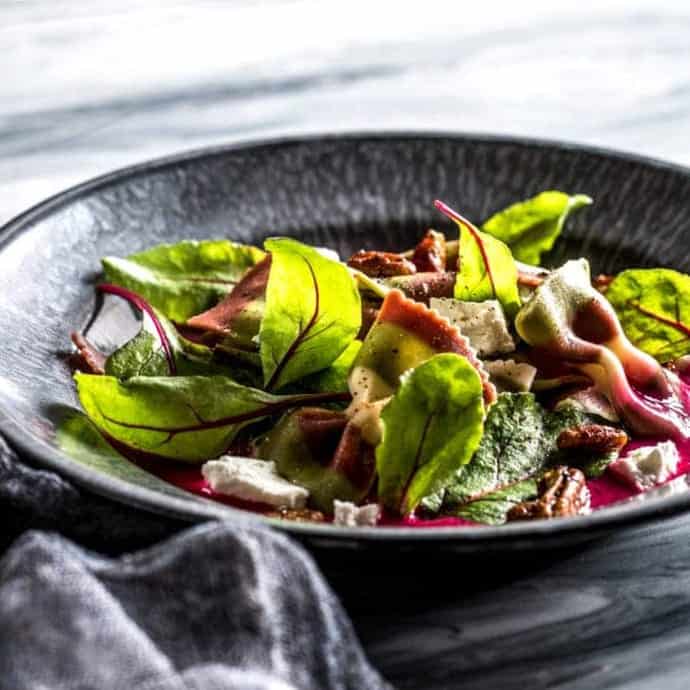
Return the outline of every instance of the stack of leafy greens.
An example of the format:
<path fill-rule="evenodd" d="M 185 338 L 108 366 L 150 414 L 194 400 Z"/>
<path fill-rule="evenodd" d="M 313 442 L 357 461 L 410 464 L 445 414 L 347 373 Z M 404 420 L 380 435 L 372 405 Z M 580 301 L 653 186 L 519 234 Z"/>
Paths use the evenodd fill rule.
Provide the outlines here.
<path fill-rule="evenodd" d="M 326 252 L 287 238 L 268 239 L 261 249 L 224 240 L 191 241 L 159 246 L 125 258 L 104 258 L 105 282 L 98 289 L 127 301 L 143 315 L 140 332 L 96 366 L 74 375 L 84 413 L 105 437 L 123 452 L 167 462 L 202 463 L 238 449 L 274 462 L 280 476 L 309 490 L 311 507 L 330 515 L 334 501 L 379 502 L 390 516 L 447 514 L 480 523 L 500 524 L 514 505 L 538 498 L 540 477 L 555 465 L 580 466 L 590 477 L 601 473 L 613 456 L 596 452 L 568 453 L 557 445 L 560 432 L 593 422 L 622 426 L 635 435 L 687 436 L 688 426 L 676 378 L 662 365 L 690 353 L 690 277 L 665 269 L 631 269 L 606 282 L 606 296 L 592 285 L 586 260 L 572 261 L 553 271 L 535 268 L 557 240 L 570 213 L 592 202 L 588 197 L 549 191 L 500 211 L 478 228 L 441 202 L 435 206 L 459 225 L 459 237 L 448 241 L 442 233 L 431 231 L 408 253 L 359 252 L 346 264 Z M 84 356 L 91 345 L 78 339 Z"/>

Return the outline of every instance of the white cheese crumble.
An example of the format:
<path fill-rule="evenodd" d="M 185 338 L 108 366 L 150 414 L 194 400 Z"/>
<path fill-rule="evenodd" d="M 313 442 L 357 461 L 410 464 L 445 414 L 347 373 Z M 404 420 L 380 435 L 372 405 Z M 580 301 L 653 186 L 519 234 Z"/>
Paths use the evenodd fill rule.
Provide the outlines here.
<path fill-rule="evenodd" d="M 676 470 L 679 460 L 677 448 L 672 441 L 666 441 L 651 447 L 642 447 L 634 450 L 624 457 L 617 460 L 609 466 L 612 471 L 639 490 L 645 490 L 662 483 L 669 479 Z"/>
<path fill-rule="evenodd" d="M 295 485 L 278 475 L 274 462 L 243 457 L 225 455 L 216 460 L 206 462 L 202 468 L 202 474 L 214 491 L 243 500 L 256 502 L 278 507 L 301 508 L 305 506 L 309 493 L 305 488 Z"/>
<path fill-rule="evenodd" d="M 380 507 L 376 504 L 369 504 L 359 507 L 352 502 L 344 501 L 340 501 L 336 499 L 334 502 L 334 519 L 333 524 L 337 526 L 355 527 L 362 526 L 375 526 L 378 521 L 380 513 Z"/>
<path fill-rule="evenodd" d="M 537 372 L 536 368 L 525 362 L 517 362 L 511 359 L 505 360 L 483 361 L 484 367 L 489 374 L 491 381 L 496 387 L 499 392 L 507 391 L 514 392 L 528 392 L 531 388 Z"/>
<path fill-rule="evenodd" d="M 502 353 L 514 352 L 515 344 L 509 332 L 504 312 L 498 301 L 494 300 L 489 300 L 482 302 L 466 302 L 449 298 L 432 298 L 429 305 L 440 315 L 444 317 L 464 335 L 469 339 L 471 345 L 481 357 Z"/>

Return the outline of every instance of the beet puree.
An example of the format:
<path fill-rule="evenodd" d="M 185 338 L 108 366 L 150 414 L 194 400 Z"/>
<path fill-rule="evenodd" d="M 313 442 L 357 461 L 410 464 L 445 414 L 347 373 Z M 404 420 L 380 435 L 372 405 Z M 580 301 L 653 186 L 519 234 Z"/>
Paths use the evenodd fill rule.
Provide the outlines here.
<path fill-rule="evenodd" d="M 137 458 L 138 464 L 165 481 L 191 493 L 241 509 L 259 513 L 275 509 L 259 504 L 240 500 L 213 491 L 201 474 L 199 466 L 167 461 L 151 461 L 143 462 Z M 593 510 L 630 498 L 640 492 L 615 477 L 612 473 L 607 471 L 602 477 L 588 480 L 587 484 L 591 494 L 591 505 Z M 430 527 L 481 527 L 482 525 L 461 518 L 445 517 L 426 519 L 413 515 L 400 518 L 384 516 L 380 522 L 380 526 L 421 528 Z M 690 441 L 676 443 L 681 458 L 673 478 L 690 473 Z M 633 440 L 623 449 L 622 457 L 636 448 L 653 445 L 665 439 Z"/>
<path fill-rule="evenodd" d="M 213 491 L 202 475 L 198 465 L 190 465 L 167 460 L 154 460 L 147 458 L 133 456 L 127 452 L 128 457 L 148 471 L 167 482 L 191 493 L 248 511 L 259 513 L 267 512 L 273 508 L 229 497 Z M 608 469 L 602 477 L 588 480 L 587 485 L 591 494 L 591 508 L 595 510 L 630 498 L 642 492 L 619 479 Z M 424 519 L 414 515 L 398 518 L 384 515 L 380 522 L 381 526 L 424 528 L 425 527 L 481 527 L 482 525 L 461 518 L 447 517 Z M 690 473 L 690 439 L 674 441 L 680 458 L 676 472 L 670 477 L 668 481 Z M 621 452 L 621 457 L 625 457 L 628 453 L 637 448 L 655 445 L 668 439 L 664 438 L 632 439 Z M 687 409 L 690 396 L 690 378 L 683 375 L 683 384 L 681 394 L 683 405 Z"/>

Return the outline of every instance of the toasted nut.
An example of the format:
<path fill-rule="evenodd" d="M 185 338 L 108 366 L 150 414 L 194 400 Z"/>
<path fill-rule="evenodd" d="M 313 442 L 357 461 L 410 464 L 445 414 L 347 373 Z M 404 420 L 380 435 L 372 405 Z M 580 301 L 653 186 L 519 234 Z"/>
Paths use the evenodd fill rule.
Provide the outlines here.
<path fill-rule="evenodd" d="M 561 432 L 557 440 L 558 448 L 564 450 L 581 450 L 601 454 L 619 451 L 628 441 L 628 436 L 623 430 L 609 426 L 594 424 L 583 425 L 583 426 L 568 428 Z"/>
<path fill-rule="evenodd" d="M 416 247 L 413 253 L 412 260 L 418 272 L 444 272 L 446 269 L 446 240 L 443 234 L 430 229 Z"/>
<path fill-rule="evenodd" d="M 540 482 L 539 489 L 539 498 L 533 501 L 525 501 L 514 506 L 507 514 L 508 521 L 512 521 L 580 515 L 589 512 L 590 506 L 590 495 L 584 474 L 578 469 L 560 466 L 546 472 Z"/>
<path fill-rule="evenodd" d="M 352 255 L 348 261 L 349 266 L 358 270 L 370 277 L 389 277 L 401 275 L 410 275 L 416 273 L 416 268 L 414 263 L 397 253 L 376 251 L 366 251 L 362 250 Z"/>
<path fill-rule="evenodd" d="M 325 515 L 320 511 L 305 508 L 299 509 L 292 509 L 284 507 L 277 510 L 266 513 L 267 518 L 268 517 L 276 518 L 298 522 L 325 522 Z"/>

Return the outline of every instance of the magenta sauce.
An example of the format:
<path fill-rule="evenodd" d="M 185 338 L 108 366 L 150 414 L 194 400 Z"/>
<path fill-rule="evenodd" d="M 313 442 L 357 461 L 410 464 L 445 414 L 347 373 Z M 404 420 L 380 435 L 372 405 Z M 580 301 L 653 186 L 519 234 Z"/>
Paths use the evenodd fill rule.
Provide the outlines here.
<path fill-rule="evenodd" d="M 258 513 L 264 513 L 271 509 L 260 504 L 243 501 L 213 491 L 201 474 L 199 466 L 168 462 L 144 462 L 146 469 L 165 481 L 191 493 L 238 508 Z M 602 477 L 588 480 L 588 485 L 591 495 L 591 506 L 593 510 L 624 500 L 640 492 L 617 478 L 613 472 L 607 471 Z M 384 514 L 380 522 L 380 526 L 421 528 L 440 527 L 480 527 L 484 526 L 465 519 L 450 517 L 424 519 L 413 514 L 400 518 Z M 675 443 L 681 458 L 676 472 L 672 478 L 690 473 L 690 440 Z M 636 448 L 653 445 L 665 439 L 632 440 L 621 453 L 622 457 Z"/>
<path fill-rule="evenodd" d="M 129 457 L 130 459 L 161 479 L 186 491 L 227 505 L 257 513 L 266 513 L 273 509 L 260 504 L 244 501 L 214 492 L 204 478 L 198 465 Z M 613 471 L 607 469 L 603 476 L 586 481 L 591 495 L 591 509 L 596 510 L 632 497 L 641 492 L 617 477 Z M 447 517 L 424 519 L 413 514 L 401 518 L 384 514 L 380 522 L 380 526 L 421 528 L 438 527 L 482 527 L 482 525 L 461 518 Z M 690 439 L 674 440 L 680 459 L 676 471 L 669 480 L 690 473 Z M 669 439 L 658 437 L 632 439 L 621 452 L 621 457 L 625 457 L 628 453 L 637 448 L 654 445 Z M 684 376 L 681 397 L 686 410 L 690 409 L 690 377 Z"/>

